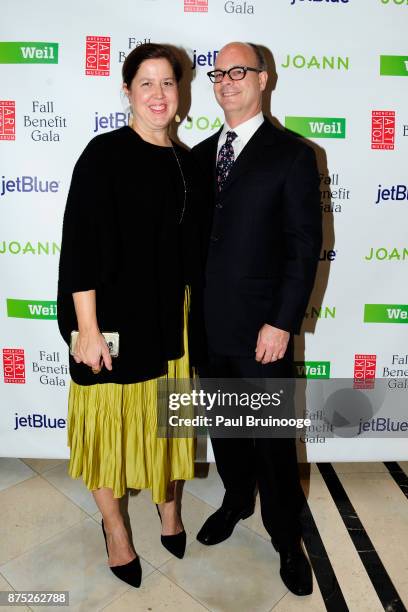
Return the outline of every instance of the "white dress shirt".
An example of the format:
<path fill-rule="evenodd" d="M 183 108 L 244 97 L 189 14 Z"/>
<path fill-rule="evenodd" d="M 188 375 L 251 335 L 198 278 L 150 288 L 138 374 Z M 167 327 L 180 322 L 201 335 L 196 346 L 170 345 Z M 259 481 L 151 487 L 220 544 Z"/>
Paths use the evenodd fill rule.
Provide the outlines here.
<path fill-rule="evenodd" d="M 236 160 L 243 149 L 252 137 L 256 131 L 264 121 L 264 117 L 261 111 L 258 114 L 232 129 L 229 125 L 225 122 L 221 133 L 218 140 L 217 155 L 217 161 L 220 149 L 226 141 L 226 135 L 228 131 L 233 131 L 238 135 L 232 143 L 235 159 Z"/>

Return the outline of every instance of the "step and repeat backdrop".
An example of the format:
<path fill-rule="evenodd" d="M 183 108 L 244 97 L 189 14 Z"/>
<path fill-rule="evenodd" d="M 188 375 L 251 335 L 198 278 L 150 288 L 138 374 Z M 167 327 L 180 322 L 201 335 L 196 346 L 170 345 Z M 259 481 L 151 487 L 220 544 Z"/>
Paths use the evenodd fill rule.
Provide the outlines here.
<path fill-rule="evenodd" d="M 124 0 L 56 3 L 52 1 L 3 0 L 0 30 L 0 267 L 0 346 L 2 365 L 0 387 L 0 456 L 67 458 L 66 437 L 67 392 L 69 387 L 68 354 L 57 328 L 56 292 L 62 218 L 74 163 L 91 137 L 127 124 L 127 109 L 121 92 L 121 66 L 128 52 L 147 41 L 172 43 L 188 55 L 181 121 L 177 137 L 189 147 L 214 133 L 222 124 L 222 113 L 216 103 L 206 72 L 212 68 L 218 51 L 227 42 L 236 40 L 256 42 L 268 50 L 272 90 L 264 105 L 275 123 L 303 135 L 316 150 L 321 174 L 321 205 L 325 234 L 316 286 L 306 312 L 302 334 L 297 341 L 297 374 L 306 379 L 347 378 L 366 388 L 378 378 L 387 379 L 390 392 L 408 380 L 408 182 L 406 168 L 408 156 L 408 0 Z M 329 439 L 311 427 L 301 444 L 310 461 L 389 460 L 408 459 L 408 445 L 405 439 Z"/>

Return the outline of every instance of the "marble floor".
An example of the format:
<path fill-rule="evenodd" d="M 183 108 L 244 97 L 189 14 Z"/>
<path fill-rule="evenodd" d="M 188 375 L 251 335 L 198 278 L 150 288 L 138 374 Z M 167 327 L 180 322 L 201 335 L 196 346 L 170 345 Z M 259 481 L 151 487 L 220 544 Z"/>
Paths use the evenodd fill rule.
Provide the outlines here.
<path fill-rule="evenodd" d="M 279 559 L 262 524 L 258 502 L 254 516 L 239 523 L 230 539 L 219 545 L 207 548 L 196 541 L 195 535 L 204 521 L 222 501 L 223 489 L 213 463 L 207 471 L 202 464 L 199 477 L 185 485 L 183 499 L 183 518 L 187 533 L 187 551 L 183 560 L 174 559 L 161 545 L 159 520 L 148 490 L 129 496 L 129 510 L 135 546 L 142 560 L 143 578 L 141 589 L 133 589 L 115 578 L 108 568 L 100 523 L 101 517 L 91 495 L 80 480 L 71 480 L 66 474 L 66 461 L 29 459 L 0 458 L 0 591 L 27 590 L 69 590 L 70 604 L 67 610 L 121 612 L 131 611 L 162 612 L 244 612 L 347 611 L 358 612 L 403 611 L 408 604 L 408 463 L 346 463 L 301 465 L 302 481 L 307 501 L 304 514 L 305 546 L 314 570 L 314 592 L 310 597 L 298 598 L 288 592 L 279 577 Z M 0 607 L 4 610 L 26 610 L 30 607 Z"/>

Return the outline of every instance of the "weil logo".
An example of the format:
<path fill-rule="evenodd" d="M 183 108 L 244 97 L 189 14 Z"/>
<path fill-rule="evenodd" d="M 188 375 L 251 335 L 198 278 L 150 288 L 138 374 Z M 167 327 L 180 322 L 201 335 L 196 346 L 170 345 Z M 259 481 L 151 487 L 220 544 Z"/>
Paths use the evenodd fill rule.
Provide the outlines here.
<path fill-rule="evenodd" d="M 4 383 L 15 384 L 25 384 L 26 381 L 25 376 L 25 360 L 24 349 L 6 348 L 3 351 L 3 365 Z"/>
<path fill-rule="evenodd" d="M 59 47 L 58 43 L 44 42 L 0 42 L 0 64 L 7 64 L 31 63 L 38 64 L 58 64 L 58 53 Z"/>
<path fill-rule="evenodd" d="M 110 37 L 104 36 L 86 36 L 86 57 L 85 74 L 93 76 L 109 76 L 110 72 L 110 47 L 111 41 Z"/>
<path fill-rule="evenodd" d="M 393 150 L 395 142 L 395 111 L 372 111 L 371 143 L 371 148 L 377 150 Z"/>
<path fill-rule="evenodd" d="M 364 322 L 371 323 L 408 323 L 408 304 L 365 304 L 364 313 Z"/>
<path fill-rule="evenodd" d="M 53 320 L 57 319 L 57 305 L 56 301 L 21 300 L 19 299 L 6 299 L 7 309 L 7 313 L 8 317 L 15 318 L 38 319 Z"/>
<path fill-rule="evenodd" d="M 408 76 L 408 56 L 392 55 L 380 55 L 380 76 Z"/>
<path fill-rule="evenodd" d="M 15 118 L 15 101 L 4 100 L 0 100 L 0 140 L 15 140 L 15 127 L 16 123 Z"/>
<path fill-rule="evenodd" d="M 330 378 L 330 361 L 295 361 L 295 372 L 296 378 L 321 379 L 326 379 Z"/>
<path fill-rule="evenodd" d="M 184 12 L 208 12 L 208 0 L 184 0 Z"/>
<path fill-rule="evenodd" d="M 346 136 L 346 118 L 314 117 L 285 116 L 285 127 L 290 130 L 303 136 L 309 138 L 329 138 L 344 139 Z"/>

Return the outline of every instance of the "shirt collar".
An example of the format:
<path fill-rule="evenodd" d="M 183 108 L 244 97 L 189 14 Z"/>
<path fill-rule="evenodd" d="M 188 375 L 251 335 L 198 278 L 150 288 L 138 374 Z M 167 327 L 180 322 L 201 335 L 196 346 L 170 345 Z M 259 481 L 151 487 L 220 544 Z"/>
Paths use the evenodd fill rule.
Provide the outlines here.
<path fill-rule="evenodd" d="M 256 131 L 264 121 L 264 117 L 261 111 L 259 113 L 248 120 L 240 124 L 233 129 L 225 122 L 221 133 L 219 139 L 219 143 L 223 144 L 226 139 L 226 135 L 228 131 L 233 131 L 237 134 L 237 138 L 241 140 L 243 146 L 245 146 L 251 138 Z"/>

